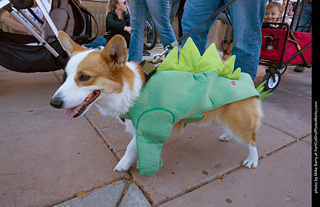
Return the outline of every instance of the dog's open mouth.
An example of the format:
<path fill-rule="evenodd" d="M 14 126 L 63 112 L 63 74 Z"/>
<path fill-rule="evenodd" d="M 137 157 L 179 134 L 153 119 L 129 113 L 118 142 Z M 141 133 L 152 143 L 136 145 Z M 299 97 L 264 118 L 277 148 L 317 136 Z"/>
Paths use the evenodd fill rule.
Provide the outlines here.
<path fill-rule="evenodd" d="M 97 99 L 101 92 L 102 91 L 97 90 L 92 93 L 79 105 L 69 109 L 66 109 L 64 114 L 65 118 L 69 119 L 70 121 L 73 118 L 79 117 L 82 113 L 86 111 L 87 107 Z"/>

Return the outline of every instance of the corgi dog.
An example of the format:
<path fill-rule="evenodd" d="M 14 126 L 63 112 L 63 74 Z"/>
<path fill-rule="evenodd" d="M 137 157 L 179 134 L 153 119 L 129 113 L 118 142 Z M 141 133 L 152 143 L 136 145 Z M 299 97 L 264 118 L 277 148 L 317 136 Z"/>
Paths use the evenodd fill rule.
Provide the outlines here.
<path fill-rule="evenodd" d="M 119 35 L 114 36 L 108 43 L 104 49 L 100 51 L 87 49 L 77 44 L 66 34 L 60 31 L 59 34 L 59 41 L 71 58 L 69 60 L 65 70 L 67 74 L 66 80 L 54 94 L 50 103 L 54 108 L 65 109 L 65 118 L 70 119 L 82 116 L 92 105 L 96 105 L 102 115 L 116 117 L 127 113 L 134 104 L 146 82 L 144 71 L 137 62 L 127 62 L 127 47 L 125 39 Z M 243 161 L 243 165 L 248 168 L 256 168 L 258 165 L 258 155 L 256 145 L 257 134 L 260 124 L 260 120 L 263 115 L 260 104 L 260 99 L 256 97 L 253 97 L 239 101 L 233 102 L 205 112 L 203 112 L 204 118 L 200 121 L 200 125 L 218 123 L 225 126 L 225 133 L 218 138 L 222 141 L 228 141 L 233 137 L 248 145 L 249 152 L 248 157 Z M 131 133 L 133 137 L 128 146 L 124 155 L 114 169 L 116 171 L 127 171 L 135 161 L 137 156 L 136 135 L 136 130 L 131 120 L 126 119 L 124 123 L 127 132 Z M 183 127 L 183 119 L 173 126 L 173 131 L 182 131 Z"/>

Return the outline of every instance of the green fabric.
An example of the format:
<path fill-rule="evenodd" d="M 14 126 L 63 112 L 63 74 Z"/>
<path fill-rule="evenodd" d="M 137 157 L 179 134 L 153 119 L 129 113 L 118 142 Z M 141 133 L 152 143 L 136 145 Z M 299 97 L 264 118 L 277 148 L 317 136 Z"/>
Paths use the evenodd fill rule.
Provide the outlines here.
<path fill-rule="evenodd" d="M 215 71 L 219 75 L 227 78 L 239 80 L 240 76 L 241 68 L 234 69 L 235 56 L 231 56 L 225 63 L 222 63 L 220 56 L 218 52 L 214 43 L 210 45 L 202 56 L 200 54 L 196 46 L 190 37 L 188 39 L 181 51 L 178 55 L 178 47 L 175 47 L 167 56 L 161 64 L 157 69 L 157 71 L 168 70 L 172 70 L 196 73 L 210 71 Z"/>
<path fill-rule="evenodd" d="M 233 60 L 226 64 L 222 64 L 220 58 L 215 57 L 215 61 L 213 63 L 206 54 L 214 55 L 211 50 L 216 50 L 215 46 L 209 48 L 202 58 L 196 54 L 199 53 L 191 39 L 189 39 L 178 57 L 177 49 L 173 50 L 159 67 L 157 72 L 153 75 L 142 90 L 140 96 L 135 103 L 126 116 L 132 120 L 136 130 L 136 139 L 138 155 L 137 168 L 139 168 L 141 175 L 153 174 L 157 172 L 162 164 L 160 156 L 163 144 L 169 139 L 173 125 L 182 119 L 186 119 L 186 122 L 199 121 L 203 117 L 202 112 L 216 108 L 225 104 L 255 96 L 259 98 L 259 94 L 255 88 L 251 78 L 248 74 L 244 73 L 239 72 L 234 73 L 230 70 Z M 197 67 L 201 66 L 206 67 L 206 71 Z M 188 72 L 183 71 L 184 67 Z M 225 77 L 217 74 L 223 74 Z M 228 79 L 231 77 L 235 79 Z"/>
<path fill-rule="evenodd" d="M 256 89 L 260 94 L 260 98 L 261 100 L 271 95 L 273 94 L 269 92 L 272 90 L 271 89 L 267 91 L 262 91 L 264 90 L 264 86 L 266 82 L 266 81 L 262 82 Z"/>

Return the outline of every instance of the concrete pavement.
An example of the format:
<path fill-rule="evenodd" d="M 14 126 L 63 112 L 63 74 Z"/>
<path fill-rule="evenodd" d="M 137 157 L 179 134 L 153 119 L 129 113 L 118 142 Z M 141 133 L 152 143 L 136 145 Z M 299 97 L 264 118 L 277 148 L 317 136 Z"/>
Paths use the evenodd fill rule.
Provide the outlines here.
<path fill-rule="evenodd" d="M 0 67 L 0 206 L 67 206 L 157 206 L 166 207 L 179 206 L 183 207 L 206 206 L 311 206 L 311 152 L 312 148 L 311 123 L 312 116 L 311 103 L 311 69 L 307 69 L 302 73 L 293 72 L 293 67 L 289 67 L 282 79 L 279 86 L 272 95 L 263 100 L 263 110 L 265 115 L 258 136 L 257 148 L 260 157 L 258 169 L 253 170 L 240 167 L 241 162 L 247 157 L 247 147 L 234 140 L 222 143 L 218 139 L 223 130 L 219 126 L 198 128 L 195 124 L 188 124 L 183 134 L 174 134 L 164 146 L 162 152 L 163 165 L 157 174 L 148 176 L 140 176 L 136 167 L 132 166 L 128 172 L 113 172 L 114 167 L 123 154 L 131 138 L 129 134 L 124 132 L 124 127 L 115 119 L 101 116 L 96 108 L 92 107 L 85 116 L 69 121 L 64 118 L 63 111 L 52 108 L 49 103 L 52 96 L 61 83 L 62 70 L 54 72 L 26 74 L 13 72 Z M 263 67 L 259 67 L 256 84 L 260 84 L 264 73 Z M 151 55 L 160 51 L 155 48 Z"/>

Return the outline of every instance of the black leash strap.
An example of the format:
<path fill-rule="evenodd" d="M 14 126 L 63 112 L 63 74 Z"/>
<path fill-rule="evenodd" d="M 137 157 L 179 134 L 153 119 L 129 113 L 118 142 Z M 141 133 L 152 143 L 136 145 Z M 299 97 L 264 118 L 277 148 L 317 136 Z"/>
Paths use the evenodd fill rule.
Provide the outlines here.
<path fill-rule="evenodd" d="M 219 14 L 228 7 L 236 1 L 237 0 L 231 0 L 231 1 L 222 6 L 221 8 L 214 13 L 206 20 L 199 25 L 195 28 L 190 31 L 186 34 L 184 35 L 176 41 L 172 43 L 171 42 L 170 49 L 171 49 L 178 45 L 179 44 L 185 39 L 189 36 L 201 26 L 205 23 L 212 19 L 214 17 L 218 15 Z"/>
<path fill-rule="evenodd" d="M 224 5 L 218 10 L 210 16 L 210 17 L 195 28 L 190 31 L 174 42 L 167 46 L 165 48 L 164 52 L 155 56 L 154 57 L 152 60 L 149 60 L 153 65 L 160 60 L 161 63 L 161 60 L 164 56 L 166 53 L 170 52 L 173 48 L 177 46 L 185 39 L 189 36 L 196 30 L 205 23 L 207 22 L 219 14 L 237 0 L 231 0 L 231 1 Z M 156 68 L 147 73 L 145 73 L 146 79 L 147 80 L 156 72 Z M 143 68 L 146 62 L 146 61 L 142 61 L 140 64 Z"/>

